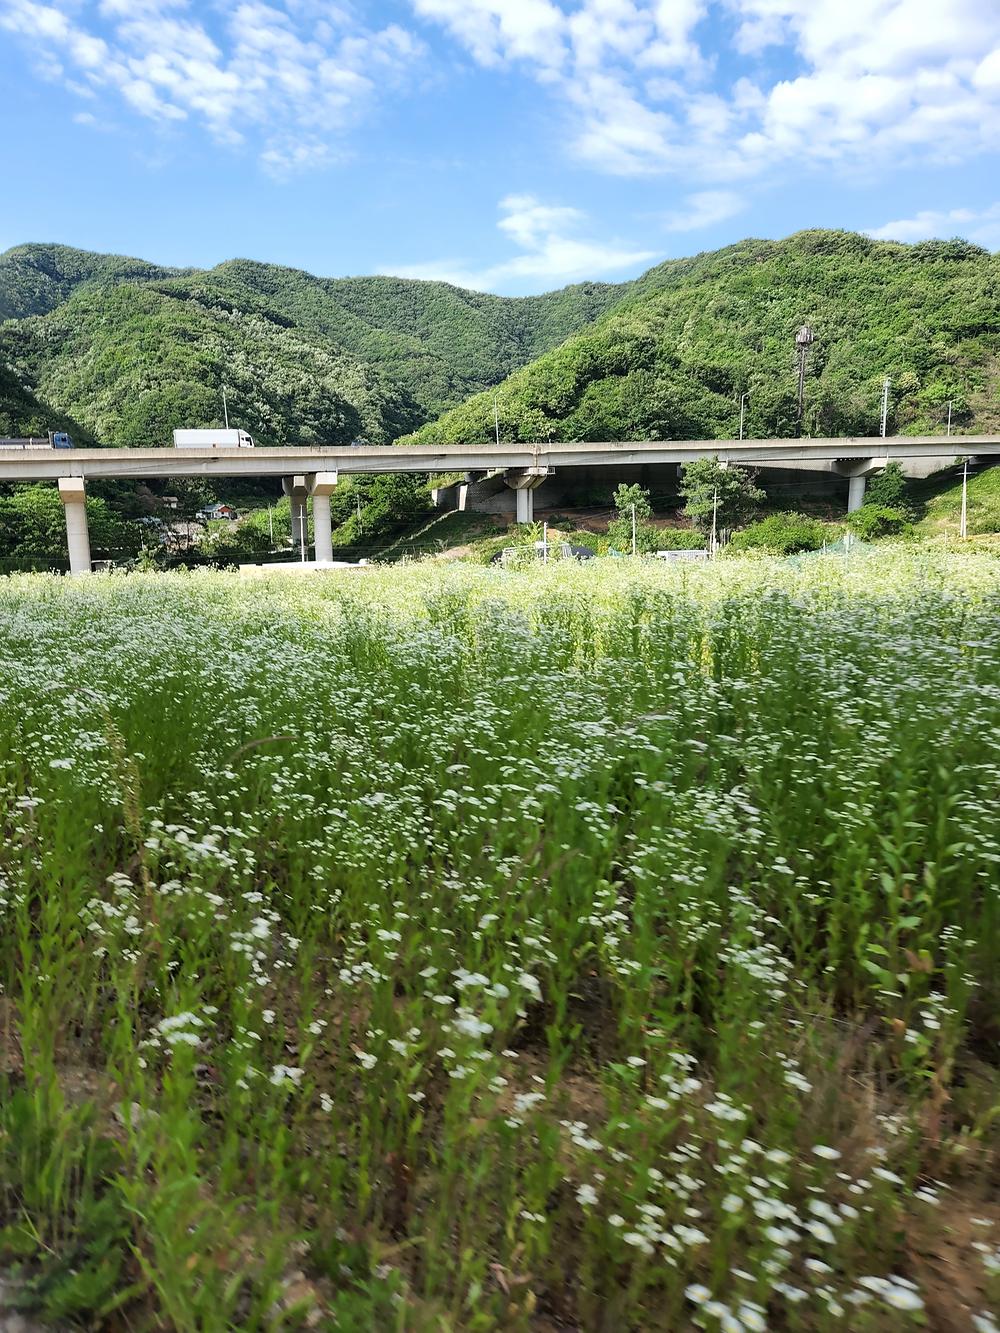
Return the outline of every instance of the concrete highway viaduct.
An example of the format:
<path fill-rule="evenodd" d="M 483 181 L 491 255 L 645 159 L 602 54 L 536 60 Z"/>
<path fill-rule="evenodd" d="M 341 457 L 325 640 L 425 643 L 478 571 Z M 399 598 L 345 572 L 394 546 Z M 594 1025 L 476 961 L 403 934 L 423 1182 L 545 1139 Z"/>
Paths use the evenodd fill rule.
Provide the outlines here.
<path fill-rule="evenodd" d="M 291 501 L 293 534 L 304 532 L 306 505 L 312 499 L 316 561 L 332 561 L 330 498 L 340 473 L 465 473 L 467 487 L 488 478 L 494 487 L 513 492 L 516 521 L 532 522 L 535 492 L 564 469 L 611 469 L 617 480 L 638 468 L 677 464 L 714 456 L 723 464 L 828 472 L 848 478 L 848 512 L 863 504 L 866 477 L 894 458 L 910 470 L 931 471 L 959 457 L 995 457 L 1000 455 L 1000 435 L 922 436 L 918 437 L 678 441 L 463 445 L 255 448 L 34 449 L 0 450 L 0 481 L 56 480 L 65 508 L 71 574 L 89 572 L 91 564 L 85 505 L 87 480 L 92 478 L 245 477 L 280 477 Z"/>

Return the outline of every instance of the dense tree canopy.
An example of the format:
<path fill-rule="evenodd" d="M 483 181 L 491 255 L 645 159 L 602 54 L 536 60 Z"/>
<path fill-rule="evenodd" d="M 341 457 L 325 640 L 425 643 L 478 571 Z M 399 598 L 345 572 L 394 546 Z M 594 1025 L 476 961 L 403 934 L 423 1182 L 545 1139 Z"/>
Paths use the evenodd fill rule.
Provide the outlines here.
<path fill-rule="evenodd" d="M 877 435 L 883 376 L 891 376 L 891 433 L 943 432 L 950 400 L 956 430 L 1000 430 L 1000 257 L 963 242 L 929 242 L 913 246 L 877 241 L 849 233 L 811 231 L 777 242 L 752 240 L 692 259 L 663 265 L 638 279 L 614 310 L 510 377 L 498 390 L 501 435 L 519 441 L 730 438 L 738 433 L 740 395 L 749 393 L 746 434 L 758 438 L 794 436 L 798 431 L 795 331 L 809 322 L 817 337 L 807 356 L 804 435 Z M 421 442 L 484 441 L 493 431 L 493 392 L 475 397 L 417 433 Z"/>
<path fill-rule="evenodd" d="M 167 443 L 174 427 L 221 424 L 221 389 L 226 385 L 232 418 L 263 443 L 379 441 L 474 442 L 492 439 L 495 390 L 502 438 L 534 441 L 729 438 L 738 432 L 740 397 L 747 393 L 747 436 L 862 435 L 877 433 L 883 376 L 891 376 L 890 431 L 918 433 L 943 430 L 950 404 L 955 431 L 1000 429 L 1000 257 L 957 239 L 908 246 L 841 232 L 805 231 L 782 241 L 747 240 L 722 250 L 660 265 L 630 284 L 583 284 L 539 297 L 512 299 L 390 277 L 324 280 L 296 270 L 236 259 L 209 271 L 169 270 L 117 255 L 92 255 L 58 246 L 21 246 L 0 257 L 0 314 L 17 316 L 0 325 L 0 433 L 28 433 L 66 424 L 78 438 L 109 444 Z M 817 333 L 807 360 L 804 420 L 798 422 L 795 330 L 806 321 Z"/>
<path fill-rule="evenodd" d="M 216 425 L 221 411 L 221 385 L 226 383 L 235 420 L 267 442 L 364 439 L 381 443 L 411 430 L 506 376 L 614 306 L 627 288 L 587 283 L 542 296 L 513 299 L 457 289 L 446 284 L 381 277 L 326 280 L 297 270 L 243 260 L 229 261 L 210 271 L 172 270 L 119 256 L 90 254 L 65 247 L 27 245 L 0 255 L 0 321 L 0 356 L 50 411 L 77 414 L 104 444 L 163 443 L 173 426 Z"/>

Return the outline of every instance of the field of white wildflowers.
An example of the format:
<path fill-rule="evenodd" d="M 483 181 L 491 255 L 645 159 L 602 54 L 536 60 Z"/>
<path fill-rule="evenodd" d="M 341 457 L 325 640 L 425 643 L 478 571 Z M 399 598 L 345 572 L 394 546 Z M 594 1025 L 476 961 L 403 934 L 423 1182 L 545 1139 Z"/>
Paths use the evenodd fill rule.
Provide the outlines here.
<path fill-rule="evenodd" d="M 1000 1283 L 997 1131 L 1000 1082 L 1000 561 L 922 551 L 790 563 L 755 559 L 682 570 L 623 562 L 522 572 L 422 566 L 311 580 L 204 574 L 0 580 L 0 1271 L 17 1280 L 19 1298 L 62 1327 L 144 1330 L 688 1330 L 993 1330 Z"/>

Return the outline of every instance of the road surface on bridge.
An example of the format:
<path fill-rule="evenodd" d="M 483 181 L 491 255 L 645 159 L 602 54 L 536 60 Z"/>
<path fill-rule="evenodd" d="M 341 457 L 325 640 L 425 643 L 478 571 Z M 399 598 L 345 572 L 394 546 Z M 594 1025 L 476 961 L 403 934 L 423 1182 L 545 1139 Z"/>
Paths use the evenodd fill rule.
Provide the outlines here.
<path fill-rule="evenodd" d="M 811 439 L 727 440 L 465 445 L 324 447 L 295 445 L 279 448 L 193 448 L 0 450 L 0 481 L 114 478 L 281 476 L 316 472 L 343 473 L 486 471 L 516 469 L 684 463 L 711 456 L 730 463 L 777 466 L 807 462 L 830 463 L 885 459 L 1000 455 L 1000 435 L 965 435 Z"/>

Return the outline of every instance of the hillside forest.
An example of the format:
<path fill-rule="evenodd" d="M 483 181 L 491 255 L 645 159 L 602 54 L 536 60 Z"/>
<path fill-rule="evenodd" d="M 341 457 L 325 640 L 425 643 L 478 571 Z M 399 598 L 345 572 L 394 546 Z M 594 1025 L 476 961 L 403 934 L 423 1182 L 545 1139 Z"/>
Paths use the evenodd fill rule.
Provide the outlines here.
<path fill-rule="evenodd" d="M 534 441 L 734 437 L 744 401 L 746 436 L 872 435 L 878 431 L 883 379 L 890 377 L 889 433 L 942 433 L 949 416 L 956 434 L 1000 429 L 1000 257 L 959 239 L 904 245 L 841 232 L 806 230 L 781 241 L 747 240 L 718 251 L 663 263 L 629 284 L 581 284 L 532 298 L 504 298 L 430 282 L 384 277 L 328 279 L 269 264 L 234 259 L 210 270 L 178 269 L 56 245 L 23 245 L 0 255 L 0 436 L 68 429 L 78 445 L 165 446 L 174 427 L 221 425 L 224 387 L 232 422 L 252 432 L 259 445 L 492 441 L 498 419 L 501 438 Z M 400 481 L 345 487 L 338 502 L 346 543 L 396 526 L 426 505 L 426 495 Z M 109 483 L 94 496 L 121 519 L 141 512 L 134 485 Z M 803 418 L 798 417 L 795 332 L 805 322 L 815 331 L 806 362 Z M 30 534 L 7 487 L 4 529 Z M 0 554 L 25 554 L 25 538 Z M 32 514 L 48 511 L 30 499 L 23 502 Z M 191 493 L 192 508 L 213 497 Z"/>

